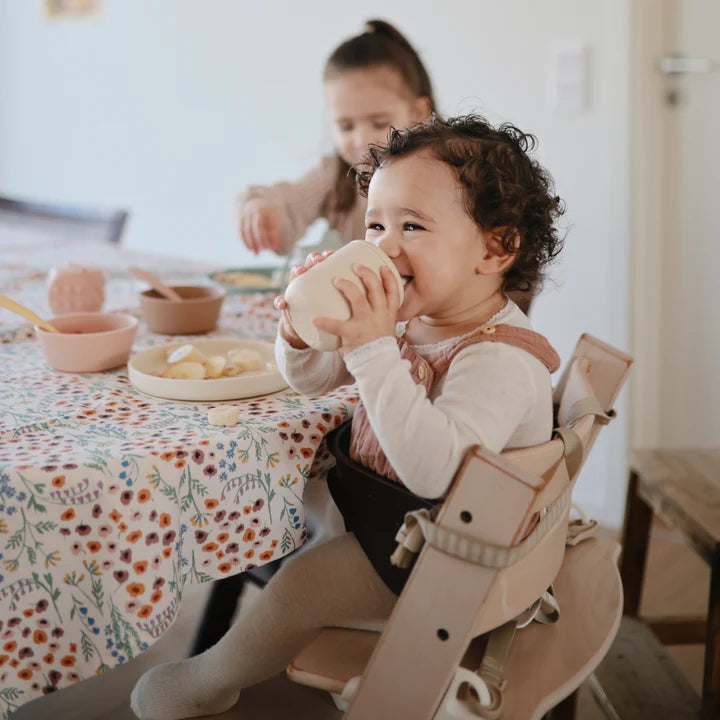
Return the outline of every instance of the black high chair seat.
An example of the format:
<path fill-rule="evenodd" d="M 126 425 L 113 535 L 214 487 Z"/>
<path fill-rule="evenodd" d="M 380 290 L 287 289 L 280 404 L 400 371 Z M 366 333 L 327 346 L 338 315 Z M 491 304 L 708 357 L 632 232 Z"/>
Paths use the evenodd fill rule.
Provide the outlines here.
<path fill-rule="evenodd" d="M 336 459 L 336 464 L 328 473 L 328 486 L 334 501 L 343 516 L 347 530 L 353 533 L 385 584 L 396 594 L 400 593 L 408 577 L 411 568 L 398 568 L 390 563 L 390 558 L 396 546 L 395 536 L 402 525 L 407 512 L 424 508 L 430 508 L 439 502 L 421 498 L 413 494 L 403 485 L 378 474 L 352 459 L 349 453 L 352 420 L 348 420 L 327 435 L 327 447 Z"/>

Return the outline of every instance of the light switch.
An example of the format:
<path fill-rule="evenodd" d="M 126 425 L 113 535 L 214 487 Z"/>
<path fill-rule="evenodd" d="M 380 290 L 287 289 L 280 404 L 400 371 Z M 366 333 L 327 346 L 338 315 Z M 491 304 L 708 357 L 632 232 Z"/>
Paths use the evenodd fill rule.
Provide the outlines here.
<path fill-rule="evenodd" d="M 550 71 L 549 75 L 550 105 L 553 110 L 560 112 L 578 113 L 588 110 L 590 106 L 589 88 L 590 80 L 590 51 L 588 46 L 578 44 L 558 47 L 553 51 Z"/>

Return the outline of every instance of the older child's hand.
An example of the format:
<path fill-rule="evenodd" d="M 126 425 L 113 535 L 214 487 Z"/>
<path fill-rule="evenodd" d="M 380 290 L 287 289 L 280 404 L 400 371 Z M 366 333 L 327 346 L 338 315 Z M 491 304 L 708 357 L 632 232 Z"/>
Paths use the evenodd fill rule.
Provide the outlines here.
<path fill-rule="evenodd" d="M 283 296 L 276 296 L 274 300 L 274 306 L 282 312 L 278 330 L 281 337 L 295 349 L 305 349 L 309 347 L 300 337 L 293 328 L 286 311 L 288 306 L 287 302 Z M 289 275 L 289 281 L 300 275 L 332 254 L 333 250 L 326 250 L 321 254 L 316 252 L 310 253 L 307 257 L 304 265 L 291 268 Z"/>
<path fill-rule="evenodd" d="M 351 317 L 345 321 L 324 317 L 313 318 L 313 324 L 320 329 L 327 331 L 340 337 L 343 351 L 351 350 L 373 340 L 387 336 L 394 337 L 398 309 L 400 305 L 400 296 L 397 281 L 389 267 L 380 268 L 380 278 L 375 272 L 363 265 L 356 265 L 353 270 L 363 283 L 362 289 L 351 281 L 336 277 L 333 283 L 350 304 Z"/>
<path fill-rule="evenodd" d="M 264 249 L 270 249 L 278 253 L 281 249 L 282 235 L 282 218 L 279 210 L 273 205 L 262 199 L 257 198 L 249 200 L 238 210 L 238 227 L 240 235 L 248 248 L 255 254 Z"/>

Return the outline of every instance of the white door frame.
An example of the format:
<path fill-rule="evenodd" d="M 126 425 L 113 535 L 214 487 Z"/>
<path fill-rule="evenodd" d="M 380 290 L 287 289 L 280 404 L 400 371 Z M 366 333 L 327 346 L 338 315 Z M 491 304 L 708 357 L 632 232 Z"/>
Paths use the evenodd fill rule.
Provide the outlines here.
<path fill-rule="evenodd" d="M 658 61 L 666 52 L 667 30 L 672 19 L 669 0 L 631 0 L 631 64 L 632 82 L 630 148 L 631 235 L 630 262 L 630 341 L 635 363 L 631 378 L 629 447 L 658 447 L 661 442 L 661 337 L 663 278 L 663 258 L 665 246 L 663 202 L 667 158 L 664 151 L 666 146 L 668 113 L 663 101 L 664 79 L 659 70 Z"/>

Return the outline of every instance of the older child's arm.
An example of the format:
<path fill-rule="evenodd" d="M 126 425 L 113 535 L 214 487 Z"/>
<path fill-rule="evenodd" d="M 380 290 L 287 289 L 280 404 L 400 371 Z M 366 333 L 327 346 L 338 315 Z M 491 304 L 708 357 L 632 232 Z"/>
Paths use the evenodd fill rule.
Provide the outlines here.
<path fill-rule="evenodd" d="M 355 378 L 371 424 L 390 463 L 406 486 L 417 495 L 430 498 L 440 497 L 445 493 L 468 448 L 478 443 L 497 452 L 502 450 L 533 408 L 537 406 L 538 385 L 535 378 L 544 376 L 531 363 L 540 363 L 520 349 L 494 343 L 472 345 L 458 353 L 447 372 L 441 394 L 432 401 L 427 397 L 424 387 L 416 384 L 409 372 L 410 364 L 401 357 L 394 338 L 381 338 L 345 354 L 345 363 Z M 540 427 L 533 428 L 525 444 L 531 445 L 549 439 L 552 421 L 549 374 L 545 373 L 547 386 L 547 416 Z"/>
<path fill-rule="evenodd" d="M 263 249 L 271 249 L 282 255 L 288 255 L 311 223 L 321 216 L 323 204 L 334 183 L 338 159 L 332 155 L 323 160 L 295 182 L 281 182 L 271 186 L 250 186 L 237 196 L 235 202 L 237 229 L 248 248 L 256 252 Z"/>

